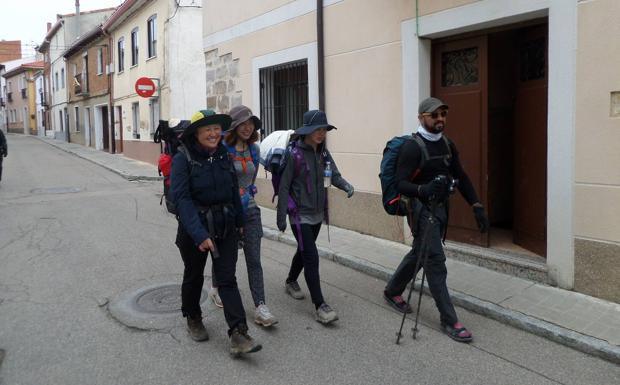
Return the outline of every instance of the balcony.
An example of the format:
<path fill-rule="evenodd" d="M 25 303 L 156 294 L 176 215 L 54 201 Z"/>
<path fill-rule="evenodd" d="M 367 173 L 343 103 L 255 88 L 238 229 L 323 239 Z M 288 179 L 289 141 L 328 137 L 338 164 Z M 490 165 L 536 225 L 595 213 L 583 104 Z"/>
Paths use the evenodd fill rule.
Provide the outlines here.
<path fill-rule="evenodd" d="M 12 92 L 8 92 L 7 95 L 7 100 L 8 102 L 12 102 L 13 100 L 12 96 Z"/>
<path fill-rule="evenodd" d="M 23 99 L 27 99 L 27 92 L 26 88 L 22 88 L 21 91 L 22 100 Z"/>

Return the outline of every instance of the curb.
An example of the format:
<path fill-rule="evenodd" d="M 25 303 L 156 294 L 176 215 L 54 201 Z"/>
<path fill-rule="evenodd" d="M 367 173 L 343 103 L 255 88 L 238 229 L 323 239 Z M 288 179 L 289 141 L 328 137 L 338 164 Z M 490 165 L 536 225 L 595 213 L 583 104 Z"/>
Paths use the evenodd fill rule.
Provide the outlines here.
<path fill-rule="evenodd" d="M 84 156 L 69 149 L 64 148 L 51 141 L 46 138 L 41 138 L 37 136 L 31 136 L 60 150 L 65 152 L 76 156 L 80 158 L 102 167 L 122 177 L 127 180 L 132 181 L 160 181 L 164 178 L 160 176 L 137 176 L 125 173 L 122 172 L 104 163 L 96 161 L 90 158 Z"/>
<path fill-rule="evenodd" d="M 454 304 L 476 313 L 493 319 L 572 348 L 576 350 L 602 358 L 613 363 L 620 364 L 620 347 L 611 344 L 606 341 L 582 334 L 534 317 L 512 310 L 503 307 L 457 291 L 451 290 L 451 294 Z M 376 278 L 387 281 L 391 275 L 392 271 L 380 265 L 346 254 L 332 251 L 324 247 L 317 246 L 320 258 L 324 258 Z M 282 233 L 274 229 L 263 226 L 263 232 L 265 238 L 284 243 L 293 246 L 297 245 L 295 238 L 290 235 Z M 430 294 L 427 286 L 423 289 L 426 294 Z M 419 282 L 415 285 L 419 290 Z"/>

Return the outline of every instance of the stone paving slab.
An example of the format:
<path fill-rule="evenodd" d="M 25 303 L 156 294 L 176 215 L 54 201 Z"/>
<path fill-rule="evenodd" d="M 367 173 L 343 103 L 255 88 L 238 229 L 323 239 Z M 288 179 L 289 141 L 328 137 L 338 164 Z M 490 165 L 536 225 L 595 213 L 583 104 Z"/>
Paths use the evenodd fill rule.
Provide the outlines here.
<path fill-rule="evenodd" d="M 549 286 L 448 258 L 447 263 L 449 273 L 448 282 L 455 304 L 468 309 L 583 351 L 620 364 L 620 305 L 578 293 Z M 321 257 L 329 259 L 377 278 L 387 280 L 409 249 L 407 245 L 378 238 L 331 226 L 328 233 L 327 226 L 321 231 L 317 243 Z M 129 159 L 121 155 L 108 153 L 79 145 L 46 138 L 37 138 L 51 145 L 102 166 L 128 179 L 154 180 L 161 179 L 154 165 Z M 294 245 L 295 241 L 289 229 L 281 234 L 275 227 L 275 211 L 262 207 L 262 217 L 265 233 L 265 237 Z"/>

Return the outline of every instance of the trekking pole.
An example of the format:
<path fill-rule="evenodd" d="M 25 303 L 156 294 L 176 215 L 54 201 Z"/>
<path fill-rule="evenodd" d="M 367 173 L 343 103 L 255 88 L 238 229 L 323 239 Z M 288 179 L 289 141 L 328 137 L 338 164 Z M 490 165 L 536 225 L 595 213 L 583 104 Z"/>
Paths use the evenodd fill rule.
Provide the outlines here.
<path fill-rule="evenodd" d="M 414 289 L 416 277 L 419 270 L 422 259 L 424 259 L 424 263 L 423 268 L 425 267 L 426 263 L 428 247 L 428 236 L 432 224 L 434 224 L 434 219 L 435 209 L 437 205 L 437 202 L 433 200 L 431 204 L 431 210 L 428 224 L 425 228 L 422 237 L 421 246 L 421 255 L 418 256 L 407 299 L 407 304 L 410 304 L 412 293 Z M 414 331 L 414 340 L 417 327 L 419 311 L 420 309 L 425 273 L 425 269 L 424 269 L 422 279 L 422 285 L 420 289 L 420 296 L 419 298 Z M 397 337 L 396 344 L 398 344 L 402 335 L 402 328 L 403 328 L 407 312 L 404 311 L 399 330 L 397 333 Z"/>

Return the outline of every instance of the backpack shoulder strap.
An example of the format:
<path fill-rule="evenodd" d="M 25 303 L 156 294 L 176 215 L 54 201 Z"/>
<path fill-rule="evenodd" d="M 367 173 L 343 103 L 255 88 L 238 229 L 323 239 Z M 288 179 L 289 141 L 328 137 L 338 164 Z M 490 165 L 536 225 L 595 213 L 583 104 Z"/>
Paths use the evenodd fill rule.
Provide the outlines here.
<path fill-rule="evenodd" d="M 185 155 L 186 158 L 190 166 L 190 173 L 193 168 L 196 165 L 201 167 L 203 165 L 199 162 L 194 160 L 191 156 L 190 151 L 186 148 L 184 144 L 180 144 L 177 149 L 177 151 Z"/>
<path fill-rule="evenodd" d="M 412 136 L 413 140 L 417 143 L 419 147 L 421 152 L 421 156 L 420 163 L 418 167 L 420 171 L 424 166 L 426 162 L 429 158 L 429 155 L 428 150 L 424 141 L 418 133 L 417 133 Z"/>

